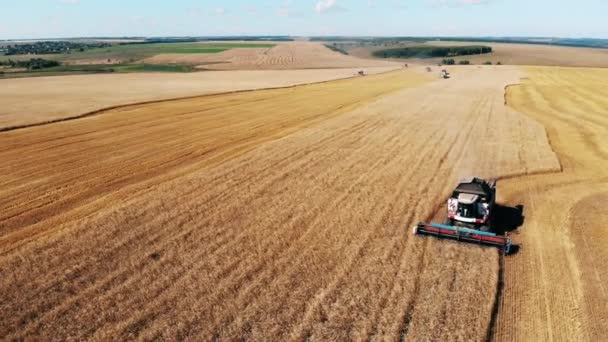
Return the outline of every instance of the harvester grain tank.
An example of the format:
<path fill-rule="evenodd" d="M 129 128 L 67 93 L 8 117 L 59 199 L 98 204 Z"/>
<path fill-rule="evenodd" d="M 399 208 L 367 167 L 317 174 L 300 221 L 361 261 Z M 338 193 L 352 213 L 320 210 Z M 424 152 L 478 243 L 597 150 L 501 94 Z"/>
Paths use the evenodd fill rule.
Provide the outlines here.
<path fill-rule="evenodd" d="M 506 255 L 511 251 L 511 240 L 506 236 L 502 236 L 493 231 L 496 191 L 495 182 L 491 182 L 478 178 L 472 178 L 460 182 L 447 202 L 447 216 L 445 224 L 433 223 L 420 223 L 413 227 L 414 235 L 428 235 L 460 241 L 476 243 L 483 245 L 493 246 L 501 248 Z"/>

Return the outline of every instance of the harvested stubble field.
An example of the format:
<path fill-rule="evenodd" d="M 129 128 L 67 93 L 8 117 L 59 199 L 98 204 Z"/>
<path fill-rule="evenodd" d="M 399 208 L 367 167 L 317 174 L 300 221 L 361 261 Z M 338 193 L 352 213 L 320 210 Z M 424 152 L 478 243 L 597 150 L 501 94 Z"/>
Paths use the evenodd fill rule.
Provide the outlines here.
<path fill-rule="evenodd" d="M 0 96 L 0 130 L 10 127 L 28 125 L 76 116 L 109 107 L 141 102 L 226 92 L 297 85 L 352 77 L 360 68 L 342 68 L 323 70 L 283 70 L 202 72 L 183 74 L 166 74 L 162 73 L 107 75 L 83 75 L 13 79 L 0 80 L 1 91 Z M 396 67 L 374 67 L 365 69 L 367 73 L 374 74 L 394 70 Z"/>
<path fill-rule="evenodd" d="M 608 67 L 608 49 L 596 48 L 587 48 L 530 44 L 491 43 L 469 42 L 435 41 L 431 41 L 424 45 L 443 46 L 483 45 L 492 47 L 493 52 L 489 54 L 465 56 L 456 57 L 455 61 L 468 60 L 473 64 L 482 64 L 487 61 L 491 61 L 494 65 L 498 62 L 507 65 L 564 66 L 593 67 Z M 384 49 L 384 47 L 357 47 L 348 52 L 352 55 L 361 58 L 372 58 L 372 52 L 376 50 Z M 430 59 L 391 59 L 394 61 L 401 62 L 434 64 L 442 61 L 442 58 L 432 58 Z M 420 45 L 419 43 L 404 45 Z"/>
<path fill-rule="evenodd" d="M 301 69 L 371 67 L 399 66 L 401 64 L 390 61 L 363 59 L 338 53 L 329 49 L 319 42 L 312 42 L 298 41 L 296 42 L 278 42 L 273 48 L 237 48 L 214 54 L 160 54 L 144 60 L 144 62 L 160 64 L 177 63 L 197 65 L 201 68 L 213 70 L 226 70 L 291 69 Z"/>
<path fill-rule="evenodd" d="M 0 208 L 0 330 L 2 338 L 74 338 L 111 339 L 168 337 L 245 338 L 281 340 L 289 338 L 340 339 L 376 337 L 419 339 L 484 340 L 490 333 L 498 282 L 499 256 L 496 250 L 410 236 L 411 224 L 434 215 L 459 177 L 472 174 L 493 178 L 560 169 L 540 124 L 504 105 L 504 87 L 520 79 L 516 68 L 453 68 L 453 80 L 429 82 L 413 70 L 286 89 L 224 95 L 128 107 L 81 119 L 0 133 L 1 183 Z"/>
<path fill-rule="evenodd" d="M 550 68 L 525 68 L 529 77 L 522 85 L 510 87 L 507 96 L 508 103 L 516 109 L 529 115 L 544 125 L 552 145 L 563 167 L 563 172 L 545 175 L 519 178 L 501 183 L 502 199 L 512 205 L 523 204 L 526 222 L 515 239 L 523 245 L 517 257 L 505 259 L 505 289 L 498 317 L 496 340 L 561 341 L 585 340 L 590 341 L 605 340 L 608 335 L 608 195 L 608 90 L 608 69 Z"/>
<path fill-rule="evenodd" d="M 498 62 L 509 65 L 563 66 L 596 67 L 608 67 L 608 49 L 598 48 L 589 48 L 557 46 L 534 44 L 485 43 L 481 44 L 492 47 L 493 53 L 487 55 L 465 56 L 457 58 L 457 60 L 469 60 L 475 64 L 481 64 L 487 61 Z M 473 43 L 467 42 L 430 42 L 431 45 L 470 45 Z"/>

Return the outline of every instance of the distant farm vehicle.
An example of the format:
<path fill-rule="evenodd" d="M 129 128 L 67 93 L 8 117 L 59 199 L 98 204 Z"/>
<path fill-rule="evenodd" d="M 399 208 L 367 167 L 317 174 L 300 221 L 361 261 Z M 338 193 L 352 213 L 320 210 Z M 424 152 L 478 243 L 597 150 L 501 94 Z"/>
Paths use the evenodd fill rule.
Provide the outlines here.
<path fill-rule="evenodd" d="M 366 76 L 365 71 L 361 70 L 359 72 L 358 70 L 358 75 L 361 76 L 365 76 L 365 74 Z"/>
<path fill-rule="evenodd" d="M 450 74 L 446 69 L 442 69 L 444 70 L 441 70 L 440 75 L 441 78 L 446 79 L 450 78 Z"/>
<path fill-rule="evenodd" d="M 426 71 L 428 72 L 432 72 L 432 68 L 430 67 L 426 67 Z"/>
<path fill-rule="evenodd" d="M 472 178 L 461 182 L 457 185 L 447 203 L 447 216 L 445 224 L 431 223 L 419 223 L 413 229 L 414 235 L 428 235 L 460 241 L 469 242 L 502 248 L 503 253 L 508 254 L 511 249 L 511 241 L 508 237 L 498 235 L 492 231 L 495 218 L 495 210 L 496 190 L 494 181 L 490 182 L 479 178 Z"/>

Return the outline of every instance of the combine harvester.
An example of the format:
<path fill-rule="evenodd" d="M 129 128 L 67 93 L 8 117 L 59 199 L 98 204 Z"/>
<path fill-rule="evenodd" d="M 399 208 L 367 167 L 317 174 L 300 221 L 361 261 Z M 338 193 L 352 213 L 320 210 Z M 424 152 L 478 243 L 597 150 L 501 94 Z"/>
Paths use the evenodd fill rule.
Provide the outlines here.
<path fill-rule="evenodd" d="M 490 182 L 477 178 L 461 181 L 447 202 L 447 219 L 445 224 L 431 223 L 419 223 L 413 229 L 414 235 L 428 235 L 484 245 L 493 246 L 501 248 L 504 254 L 509 254 L 511 250 L 511 240 L 506 236 L 501 236 L 491 231 L 494 218 L 494 210 L 496 193 L 495 182 Z"/>

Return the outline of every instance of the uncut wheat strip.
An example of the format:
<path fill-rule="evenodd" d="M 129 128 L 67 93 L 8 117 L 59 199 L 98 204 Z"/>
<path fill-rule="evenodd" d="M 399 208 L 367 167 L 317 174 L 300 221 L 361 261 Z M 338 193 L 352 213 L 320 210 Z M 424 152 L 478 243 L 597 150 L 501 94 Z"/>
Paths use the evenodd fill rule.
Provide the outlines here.
<path fill-rule="evenodd" d="M 608 289 L 605 281 L 608 277 L 608 273 L 603 265 L 608 260 L 608 256 L 604 247 L 608 236 L 606 229 L 597 229 L 597 223 L 605 222 L 608 218 L 602 204 L 608 199 L 608 182 L 604 182 L 603 190 L 592 196 L 579 201 L 572 210 L 571 219 L 569 228 L 573 231 L 582 233 L 572 236 L 577 247 L 576 252 L 578 262 L 582 266 L 583 290 L 583 296 L 580 300 L 585 302 L 585 316 L 596 318 L 587 320 L 584 329 L 591 340 L 601 338 L 606 335 L 608 329 L 605 323 L 608 319 L 608 313 L 606 307 L 608 303 Z"/>
<path fill-rule="evenodd" d="M 355 287 L 356 289 L 345 291 L 340 291 L 340 296 L 346 299 L 345 303 L 332 303 L 331 307 L 346 311 L 361 312 L 362 316 L 367 317 L 366 313 L 360 309 L 353 308 L 349 308 L 348 302 L 351 295 L 349 292 L 360 293 L 370 292 L 379 293 L 373 289 L 374 283 L 369 283 L 370 280 L 375 280 L 376 287 L 379 281 L 363 276 L 359 279 L 353 279 L 349 281 L 345 280 L 346 283 L 351 284 L 347 287 Z M 449 154 L 449 148 L 445 152 L 440 149 L 437 149 L 437 145 L 433 145 L 425 141 L 425 145 L 435 147 L 434 153 L 440 154 L 444 154 L 444 156 L 436 156 L 430 153 L 429 157 L 421 158 L 420 161 L 424 161 L 423 167 L 417 166 L 411 167 L 421 174 L 437 175 L 436 171 L 442 169 L 442 166 L 437 166 L 432 164 L 434 160 L 441 164 L 445 160 L 445 155 Z M 435 184 L 432 178 L 428 183 L 422 183 L 418 189 L 408 189 L 408 193 L 414 194 L 419 193 L 433 192 L 433 190 L 429 190 L 427 184 Z M 420 207 L 424 207 L 429 204 L 424 201 L 414 200 L 415 216 L 420 217 L 425 214 L 419 212 Z M 437 140 L 444 141 L 446 146 L 454 146 L 450 141 L 442 137 Z M 413 199 L 405 196 L 397 196 L 397 198 L 406 198 L 405 203 L 411 203 Z M 327 315 L 330 316 L 340 317 L 344 315 L 328 312 Z M 407 220 L 408 225 L 412 220 L 412 216 L 410 213 Z M 426 136 L 437 138 L 438 134 L 429 134 Z M 388 221 L 384 228 L 393 227 Z M 369 269 L 364 269 L 363 274 L 369 273 Z M 337 329 L 331 328 L 325 331 L 331 332 Z M 396 205 L 394 200 L 388 202 L 392 205 Z M 335 298 L 329 301 L 333 302 L 339 299 Z M 367 267 L 374 267 L 372 263 Z M 396 227 L 403 227 L 401 224 Z M 420 176 L 412 178 L 422 178 Z"/>
<path fill-rule="evenodd" d="M 429 161 L 437 161 L 441 164 L 445 161 L 446 157 L 451 154 L 450 149 L 445 152 L 438 152 L 440 153 L 444 153 L 444 155 L 435 157 L 428 158 Z M 352 284 L 361 284 L 360 288 L 356 292 L 366 291 L 364 284 L 366 284 L 366 279 L 358 279 L 350 282 Z M 428 169 L 435 171 L 435 175 L 437 175 L 436 172 L 442 168 L 441 166 L 436 166 L 427 161 L 428 165 L 424 165 L 430 168 Z M 439 191 L 435 191 L 428 189 L 419 189 L 411 192 L 414 193 L 425 193 L 429 192 L 434 193 Z M 333 305 L 335 307 L 341 309 L 348 306 L 346 303 Z M 462 136 L 467 137 L 469 136 L 466 134 L 462 134 L 462 132 L 467 132 L 464 130 L 460 130 L 457 136 L 458 137 Z M 417 206 L 424 206 L 424 202 L 419 200 L 415 200 Z M 454 143 L 447 141 L 447 146 L 461 145 L 463 144 Z M 344 311 L 352 310 L 356 312 L 361 312 L 356 309 L 351 308 Z M 421 173 L 424 174 L 430 174 L 427 170 Z M 447 139 L 439 138 L 438 140 L 443 141 Z M 436 135 L 431 135 L 436 139 L 437 139 Z M 364 311 L 361 315 L 366 316 Z M 465 120 L 462 122 L 467 122 L 471 120 Z M 336 329 L 329 329 L 330 332 Z M 343 295 L 345 293 L 342 291 Z M 431 171 L 431 175 L 433 172 Z M 430 182 L 433 183 L 433 181 Z M 433 205 L 430 206 L 433 207 Z"/>
<path fill-rule="evenodd" d="M 392 76 L 391 75 L 391 77 L 392 77 Z"/>
<path fill-rule="evenodd" d="M 144 161 L 149 158 L 159 155 L 162 157 L 163 153 L 159 153 L 158 149 L 152 149 L 150 145 L 147 141 L 142 141 L 138 139 L 134 139 L 131 136 L 128 140 L 138 142 L 134 147 L 132 142 L 129 144 L 126 140 L 127 135 L 123 135 L 127 144 L 122 143 L 127 146 L 123 150 L 137 151 L 137 153 L 131 151 L 129 155 L 122 157 L 125 159 L 134 162 L 132 163 L 142 164 L 138 160 Z M 172 146 L 168 146 L 167 142 L 171 140 L 175 141 L 177 139 L 171 137 L 173 135 L 161 134 L 159 136 L 160 138 L 155 140 L 155 144 L 159 147 L 165 149 L 171 150 Z M 76 174 L 80 175 L 85 172 L 83 170 L 73 169 L 69 164 L 61 163 L 64 168 Z M 154 151 L 154 153 L 149 152 L 150 156 L 146 155 L 146 154 L 136 150 L 135 146 L 139 145 L 147 147 L 147 151 Z M 96 163 L 91 164 L 86 162 L 80 164 L 84 167 L 89 168 L 93 167 L 93 168 L 97 167 Z M 113 141 L 106 143 L 106 146 L 119 146 L 121 145 L 121 141 L 117 140 L 115 145 Z M 192 141 L 197 141 L 198 138 L 196 134 L 185 135 Z M 52 155 L 48 157 L 58 161 L 55 163 L 60 163 L 60 161 L 66 161 L 61 158 L 56 158 L 59 156 Z M 77 155 L 76 151 L 67 151 L 66 154 L 71 157 Z M 166 129 L 166 125 L 161 128 L 156 131 L 163 134 Z M 152 132 L 144 130 L 142 131 L 146 133 L 140 134 L 143 136 L 149 136 Z M 84 154 L 87 155 L 95 156 L 95 158 L 99 158 L 101 156 L 98 156 L 99 150 L 97 150 L 95 154 Z M 177 138 L 178 144 L 183 144 L 183 138 L 180 134 L 180 138 Z M 103 178 L 110 179 L 114 178 L 112 174 L 108 174 L 103 176 L 105 177 Z M 128 130 L 134 130 L 139 131 L 143 129 L 139 128 L 127 127 Z M 116 153 L 115 149 L 107 150 L 112 154 L 110 155 L 115 155 Z M 115 140 L 114 137 L 116 132 L 112 131 L 110 139 Z M 72 182 L 78 178 L 72 178 L 74 179 L 68 180 L 68 182 Z M 73 158 L 76 162 L 80 162 L 80 159 Z M 180 124 L 186 123 L 180 120 Z M 136 155 L 136 158 L 131 157 L 132 155 Z M 206 132 L 206 134 L 210 134 L 213 132 Z M 102 158 L 104 160 L 108 160 L 108 158 Z M 40 161 L 38 159 L 38 165 L 40 165 Z M 24 175 L 29 178 L 30 175 Z M 20 191 L 20 196 L 22 195 L 22 191 Z M 170 137 L 168 138 L 162 138 L 164 137 Z M 95 145 L 98 145 L 97 141 Z"/>
<path fill-rule="evenodd" d="M 178 217 L 174 217 L 172 218 L 170 217 L 169 219 L 164 222 L 168 222 L 166 223 L 170 222 L 172 219 L 176 219 Z M 298 167 L 297 163 L 296 165 L 295 163 L 294 167 Z M 70 258 L 71 260 L 75 260 L 75 258 Z M 114 260 L 113 258 L 110 260 Z M 121 259 L 116 259 L 119 260 Z"/>
<path fill-rule="evenodd" d="M 319 307 L 323 301 L 326 301 L 325 297 L 329 296 L 333 297 L 332 293 L 339 287 L 337 280 L 344 281 L 340 278 L 336 278 L 332 285 L 327 289 L 323 289 L 320 294 L 315 295 L 317 304 L 309 306 L 306 316 L 309 317 L 302 320 L 303 323 L 292 333 L 292 336 L 301 336 L 306 334 L 304 329 L 305 325 L 311 325 L 310 319 L 319 315 Z M 426 158 L 418 158 L 413 165 L 408 162 L 411 157 L 405 154 L 399 157 L 400 159 L 406 158 L 402 161 L 396 161 L 396 165 L 410 164 L 409 173 L 396 172 L 393 170 L 385 174 L 400 177 L 394 181 L 384 180 L 389 183 L 398 183 L 398 194 L 394 198 L 399 199 L 403 197 L 398 195 L 403 193 L 406 188 L 404 181 L 408 180 L 414 176 L 413 171 L 414 173 Z M 425 140 L 413 137 L 412 145 L 407 144 L 412 151 L 423 151 L 418 153 L 420 157 L 434 151 L 428 149 L 430 145 Z M 416 113 L 424 113 L 427 107 L 428 101 L 427 100 L 420 110 L 417 110 Z M 412 217 L 413 212 L 407 212 L 404 210 L 400 214 L 404 217 Z M 421 128 L 411 127 L 410 131 L 416 132 Z M 386 202 L 391 203 L 391 206 L 397 206 L 393 201 L 387 200 Z M 411 120 L 419 125 L 421 121 L 415 120 Z M 390 226 L 390 223 L 386 222 L 383 226 L 386 225 Z M 410 221 L 407 218 L 400 221 Z M 388 254 L 393 249 L 387 249 Z M 396 224 L 397 228 L 403 224 Z M 431 136 L 436 134 L 427 134 Z M 399 127 L 397 130 L 401 130 Z M 385 215 L 385 221 L 387 215 Z M 377 232 L 375 235 L 379 235 Z M 427 159 L 432 159 L 432 157 Z"/>
<path fill-rule="evenodd" d="M 561 191 L 567 191 L 574 194 L 581 194 L 587 192 L 582 184 L 589 184 L 589 180 L 581 183 L 580 178 L 594 177 L 597 173 L 593 167 L 582 168 L 577 165 L 584 165 L 593 160 L 597 160 L 602 155 L 596 151 L 597 146 L 592 139 L 570 139 L 570 137 L 593 137 L 598 134 L 589 129 L 594 126 L 572 125 L 572 121 L 569 116 L 573 117 L 598 114 L 594 113 L 577 112 L 579 106 L 575 106 L 563 108 L 555 107 L 547 112 L 548 103 L 553 98 L 552 89 L 543 86 L 539 88 L 526 87 L 523 100 L 530 104 L 531 113 L 549 127 L 549 133 L 560 156 L 564 169 L 564 175 L 557 175 L 534 182 L 534 177 L 529 180 L 529 187 L 541 188 L 534 192 L 535 197 L 541 197 L 534 201 L 538 205 L 531 208 L 534 213 L 539 212 L 538 216 L 543 215 L 544 211 L 551 211 L 542 205 L 546 202 L 551 202 L 551 198 L 545 199 L 541 194 L 548 191 L 547 196 L 559 197 Z M 543 305 L 524 305 L 535 301 L 540 302 L 539 291 L 520 298 L 522 308 L 521 313 L 531 317 L 538 316 L 534 314 L 534 309 L 538 310 Z M 520 334 L 519 337 L 528 332 L 536 331 L 544 337 L 548 333 L 567 334 L 569 327 L 561 325 L 551 332 L 541 329 L 534 329 L 532 325 L 527 331 L 516 325 L 515 333 L 510 335 Z M 561 258 L 557 252 L 555 256 L 551 255 L 549 259 L 543 260 L 547 263 L 555 262 Z M 562 303 L 556 303 L 556 307 L 546 306 L 547 310 L 556 311 Z M 511 305 L 504 305 L 504 312 L 513 312 Z M 553 287 L 553 292 L 568 293 L 568 291 Z M 511 295 L 515 290 L 506 287 L 505 295 Z M 554 73 L 544 69 L 550 80 Z M 499 328 L 504 329 L 504 320 L 499 320 Z M 536 243 L 529 236 L 526 240 L 528 244 Z M 539 91 L 545 93 L 542 98 L 537 95 Z M 531 320 L 529 322 L 536 322 L 537 326 L 543 322 Z M 552 191 L 555 187 L 559 189 L 557 193 Z M 560 136 L 555 136 L 555 132 L 561 132 Z M 551 216 L 549 220 L 559 218 Z M 563 184 L 558 184 L 561 177 Z M 535 81 L 539 75 L 535 73 Z M 524 286 L 518 285 L 516 289 Z M 522 271 L 522 275 L 527 273 Z"/>
<path fill-rule="evenodd" d="M 330 286 L 321 293 L 329 293 L 333 292 L 336 287 L 339 283 L 340 284 L 342 276 L 334 277 L 335 280 L 331 282 L 334 285 L 328 285 Z M 376 224 L 375 225 L 371 219 L 368 224 L 369 226 L 370 227 L 365 229 L 371 231 L 377 231 L 370 228 L 374 227 L 379 225 Z M 384 226 L 386 219 L 387 215 L 385 213 L 384 215 L 378 219 L 383 223 L 380 227 Z M 350 273 L 349 267 L 348 268 L 344 268 L 343 267 L 341 272 L 345 272 Z M 366 240 L 363 240 L 366 244 L 369 239 L 369 238 L 364 239 Z M 375 241 L 379 238 L 375 237 L 373 241 Z M 371 212 L 376 212 L 376 210 L 371 210 Z M 348 265 L 353 265 L 350 261 Z M 289 308 L 293 310 L 290 311 L 293 311 L 297 309 Z M 274 330 L 279 325 L 275 325 L 275 326 Z M 281 314 L 282 318 L 285 314 Z M 400 187 L 400 189 L 403 189 L 403 187 Z M 377 233 L 373 234 L 377 236 Z M 393 161 L 392 164 L 394 164 Z M 289 315 L 286 316 L 289 317 Z M 378 201 L 373 201 L 376 202 Z"/>
<path fill-rule="evenodd" d="M 508 168 L 500 171 L 505 172 L 517 172 L 517 170 L 509 171 L 509 169 Z M 513 141 L 516 141 L 516 139 L 514 140 L 515 139 L 510 139 L 511 144 L 513 144 Z M 492 162 L 491 158 L 489 161 L 492 163 L 496 163 L 494 162 Z M 505 142 L 507 143 L 510 141 L 508 140 Z M 479 330 L 482 331 L 483 331 L 483 329 Z M 484 337 L 480 337 L 478 338 L 482 338 Z M 478 131 L 480 130 L 475 130 Z M 442 330 L 445 331 L 447 330 Z"/>

